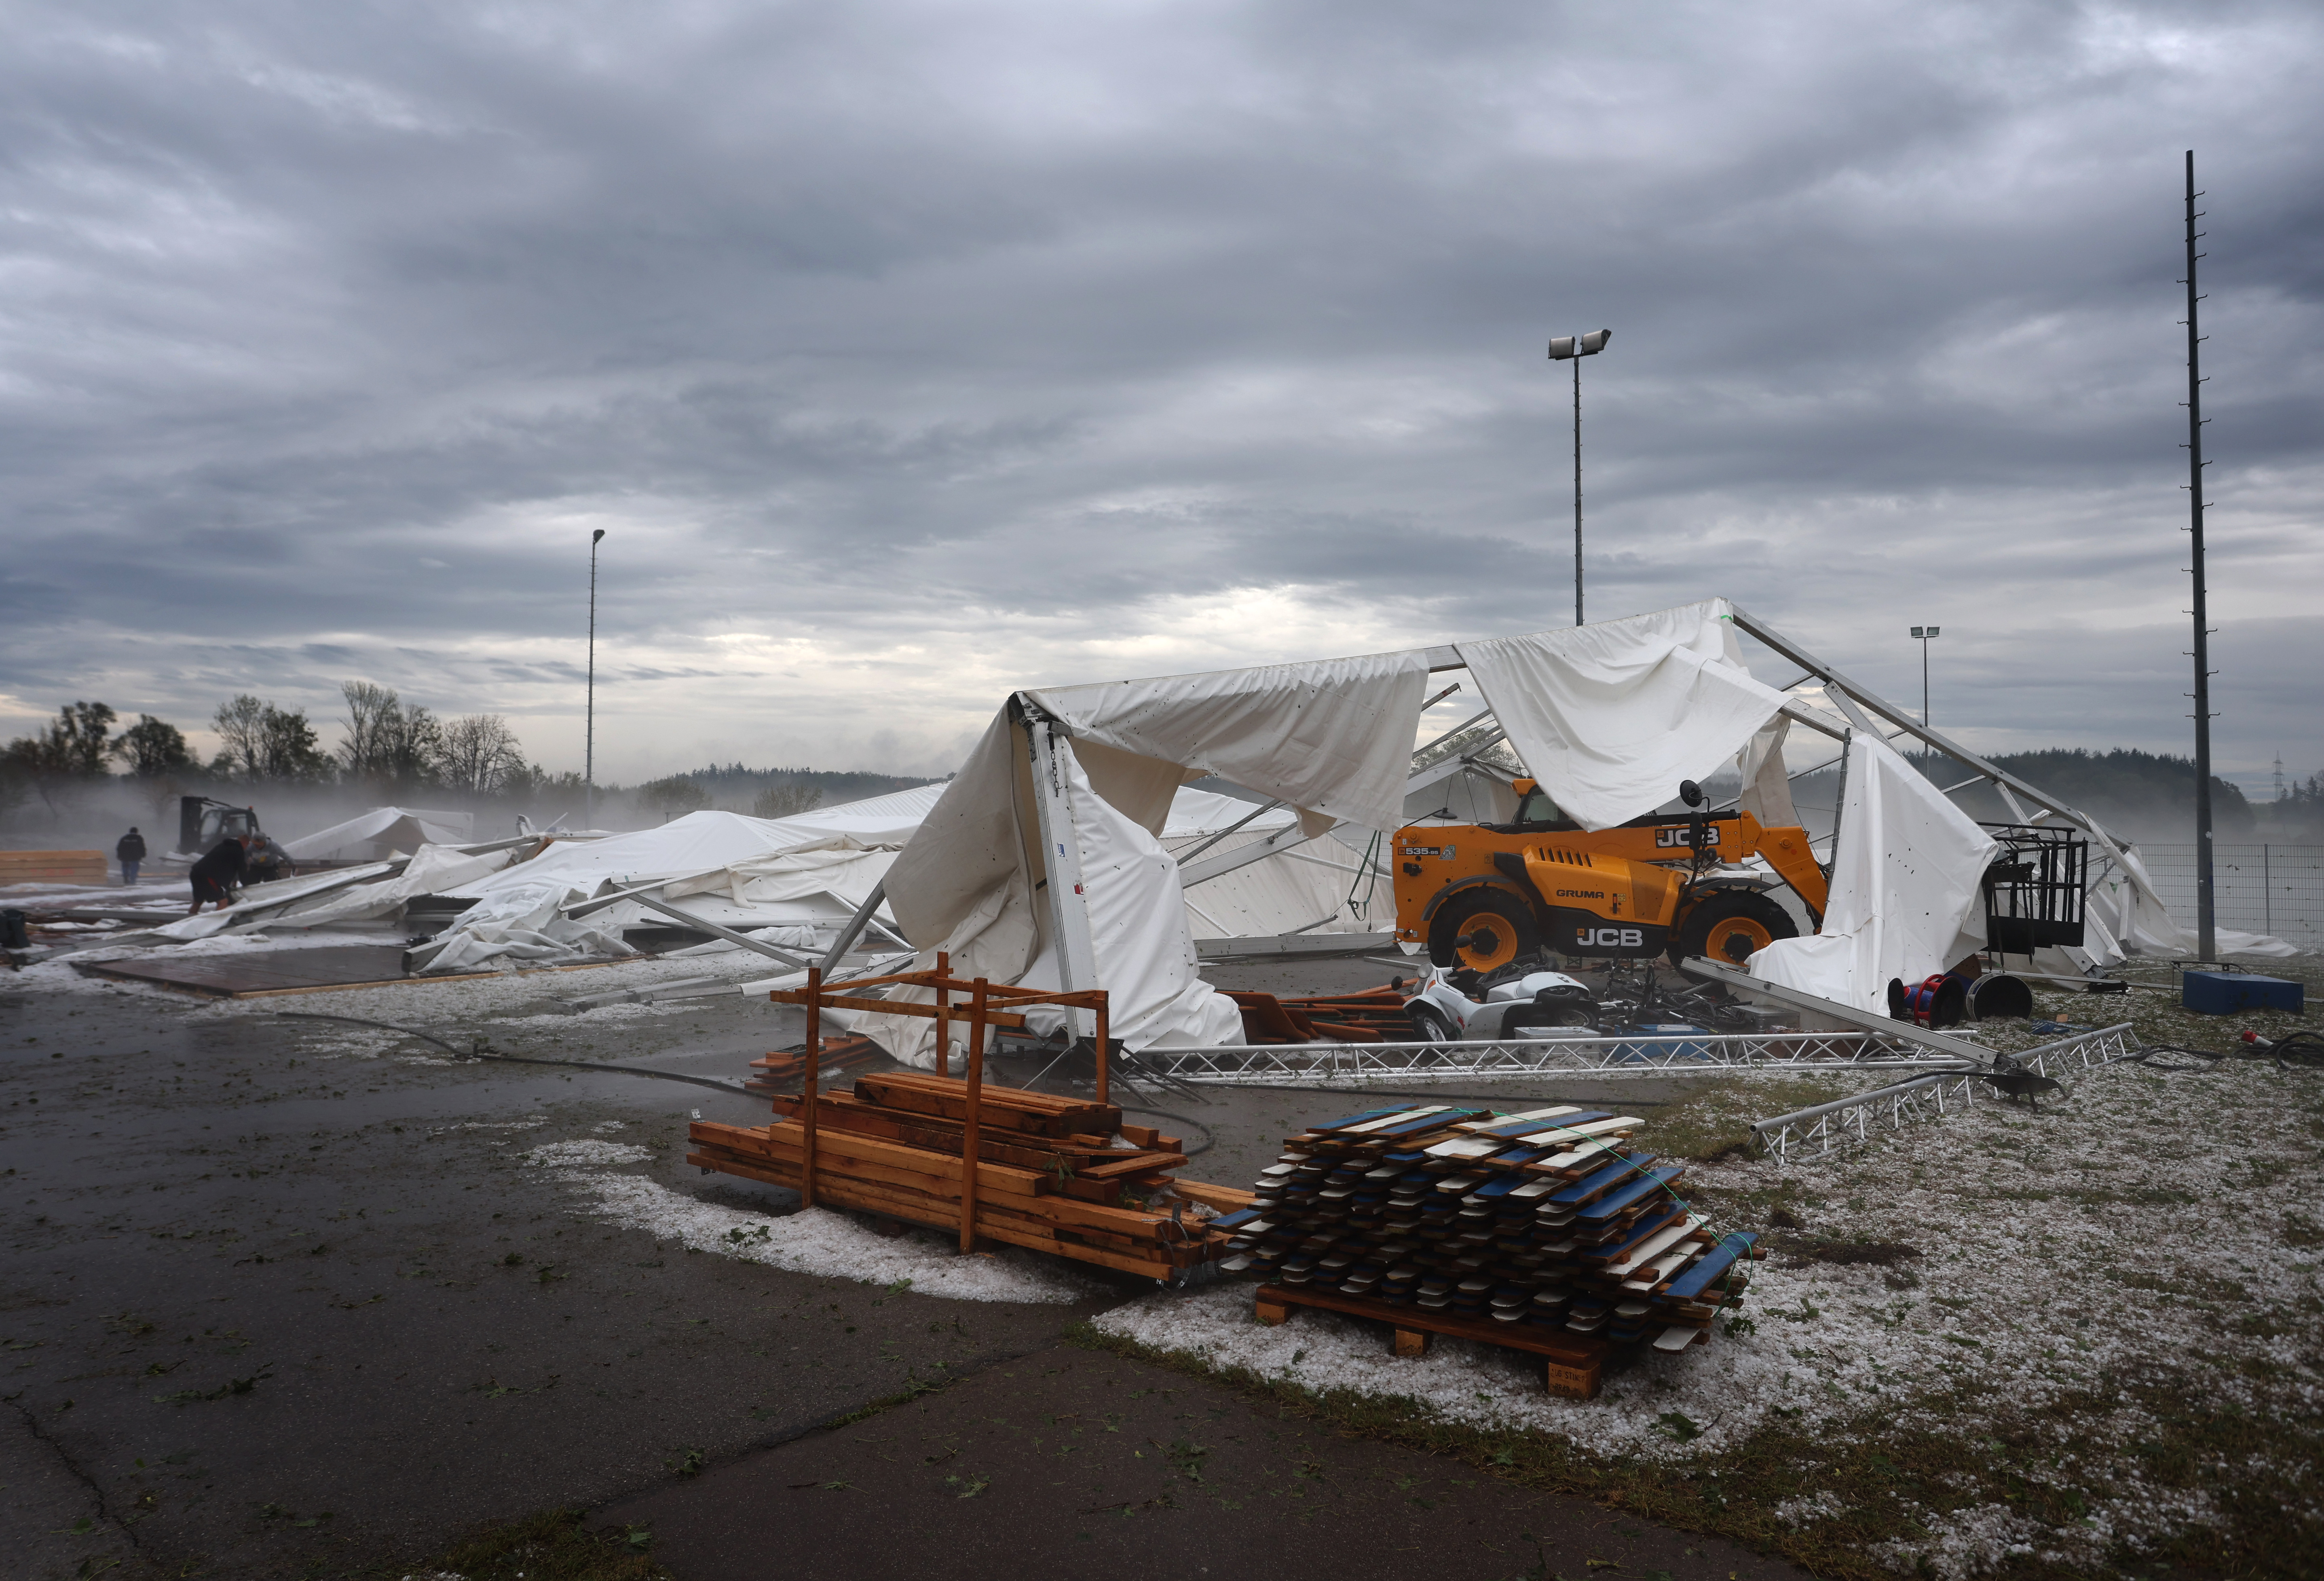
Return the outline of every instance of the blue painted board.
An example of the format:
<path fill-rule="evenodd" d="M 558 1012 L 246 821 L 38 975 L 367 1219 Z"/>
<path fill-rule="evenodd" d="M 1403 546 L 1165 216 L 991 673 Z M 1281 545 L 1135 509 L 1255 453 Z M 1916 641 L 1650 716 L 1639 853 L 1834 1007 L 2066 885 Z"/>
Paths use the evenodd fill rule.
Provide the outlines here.
<path fill-rule="evenodd" d="M 1611 1111 L 1582 1111 L 1574 1114 L 1553 1118 L 1515 1121 L 1471 1134 L 1488 1136 L 1520 1136 L 1563 1128 L 1569 1128 L 1600 1120 L 1615 1117 Z"/>
<path fill-rule="evenodd" d="M 1636 1225 L 1615 1239 L 1583 1250 L 1582 1255 L 1586 1263 L 1609 1264 L 1622 1261 L 1630 1250 L 1678 1220 L 1686 1211 L 1686 1204 L 1674 1202 L 1665 1210 L 1649 1209 Z"/>
<path fill-rule="evenodd" d="M 1712 1251 L 1674 1280 L 1665 1293 L 1669 1299 L 1680 1300 L 1692 1299 L 1727 1271 L 1738 1257 L 1748 1251 L 1757 1239 L 1756 1234 L 1740 1233 L 1726 1236 Z"/>
<path fill-rule="evenodd" d="M 1616 1216 L 1630 1205 L 1660 1190 L 1684 1173 L 1683 1166 L 1672 1166 L 1658 1170 L 1637 1181 L 1619 1187 L 1594 1203 L 1582 1209 L 1576 1215 L 1577 1221 L 1601 1222 Z"/>
<path fill-rule="evenodd" d="M 1651 1164 L 1655 1160 L 1655 1155 L 1647 1154 L 1624 1155 L 1618 1161 L 1548 1196 L 1545 1202 L 1554 1206 L 1570 1206 L 1578 1204 L 1628 1175 Z"/>
<path fill-rule="evenodd" d="M 1320 1131 L 1333 1131 L 1391 1115 L 1406 1112 L 1416 1106 L 1406 1104 L 1360 1113 L 1355 1116 L 1312 1126 L 1309 1129 Z"/>

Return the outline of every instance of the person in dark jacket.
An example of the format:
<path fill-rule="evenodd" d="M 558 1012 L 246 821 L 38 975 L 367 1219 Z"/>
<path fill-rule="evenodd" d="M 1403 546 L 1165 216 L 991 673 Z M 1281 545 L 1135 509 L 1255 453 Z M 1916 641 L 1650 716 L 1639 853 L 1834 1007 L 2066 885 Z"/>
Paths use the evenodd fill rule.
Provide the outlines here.
<path fill-rule="evenodd" d="M 147 854 L 145 843 L 137 829 L 134 825 L 116 845 L 116 857 L 119 862 L 124 887 L 134 887 L 138 879 L 138 868 Z"/>
<path fill-rule="evenodd" d="M 198 915 L 203 904 L 214 901 L 221 911 L 230 903 L 231 889 L 239 883 L 246 863 L 248 837 L 228 837 L 205 855 L 191 869 L 192 904 L 187 915 Z"/>

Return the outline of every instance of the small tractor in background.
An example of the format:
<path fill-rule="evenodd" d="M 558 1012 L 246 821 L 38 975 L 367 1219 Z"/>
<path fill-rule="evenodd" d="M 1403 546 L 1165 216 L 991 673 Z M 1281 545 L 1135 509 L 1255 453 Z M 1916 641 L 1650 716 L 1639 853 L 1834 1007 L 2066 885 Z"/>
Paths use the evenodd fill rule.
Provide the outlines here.
<path fill-rule="evenodd" d="M 225 839 L 244 837 L 251 839 L 243 881 L 247 886 L 296 874 L 295 863 L 262 831 L 254 807 L 237 806 L 205 795 L 187 795 L 180 797 L 180 829 L 176 856 L 196 861 Z"/>
<path fill-rule="evenodd" d="M 1794 890 L 1819 925 L 1828 898 L 1827 879 L 1801 826 L 1765 828 L 1750 813 L 1705 813 L 1703 794 L 1692 780 L 1679 787 L 1688 814 L 1646 816 L 1594 833 L 1566 818 L 1533 779 L 1514 782 L 1520 804 L 1510 823 L 1406 826 L 1393 837 L 1398 940 L 1424 944 L 1435 966 L 1485 977 L 1517 963 L 1548 955 L 1637 961 L 1666 953 L 1674 964 L 1696 956 L 1738 964 L 1775 940 L 1796 936 L 1798 928 L 1784 907 L 1766 892 L 1766 881 L 1734 870 L 1747 858 L 1757 854 Z"/>

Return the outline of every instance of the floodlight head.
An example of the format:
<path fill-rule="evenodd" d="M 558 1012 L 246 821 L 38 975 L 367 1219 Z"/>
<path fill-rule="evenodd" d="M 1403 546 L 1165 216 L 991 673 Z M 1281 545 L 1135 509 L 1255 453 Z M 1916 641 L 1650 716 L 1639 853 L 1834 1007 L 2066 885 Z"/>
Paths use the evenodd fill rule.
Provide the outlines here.
<path fill-rule="evenodd" d="M 605 536 L 605 529 L 599 529 L 593 531 L 592 539 L 593 547 Z"/>
<path fill-rule="evenodd" d="M 1926 629 L 1926 636 L 1930 639 L 1937 639 L 1940 635 L 1941 628 L 1934 626 L 1931 626 Z"/>
<path fill-rule="evenodd" d="M 1910 636 L 1915 639 L 1923 639 L 1926 634 L 1926 630 L 1923 627 L 1916 626 L 1910 629 Z"/>
<path fill-rule="evenodd" d="M 1603 350 L 1610 336 L 1610 329 L 1601 329 L 1585 334 L 1580 340 L 1580 354 L 1585 355 L 1597 354 Z"/>
<path fill-rule="evenodd" d="M 1549 343 L 1548 356 L 1550 360 L 1568 360 L 1576 355 L 1576 337 L 1569 336 L 1554 337 Z"/>

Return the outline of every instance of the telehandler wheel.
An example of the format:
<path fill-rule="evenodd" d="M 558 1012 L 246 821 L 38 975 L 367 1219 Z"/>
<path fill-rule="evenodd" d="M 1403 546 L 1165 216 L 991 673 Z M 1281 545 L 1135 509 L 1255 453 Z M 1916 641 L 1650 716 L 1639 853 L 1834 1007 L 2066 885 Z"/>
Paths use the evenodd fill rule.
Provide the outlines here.
<path fill-rule="evenodd" d="M 1431 960 L 1441 967 L 1462 966 L 1482 974 L 1539 951 L 1539 932 L 1526 903 L 1513 893 L 1484 887 L 1458 895 L 1448 900 L 1431 924 L 1429 941 Z"/>
<path fill-rule="evenodd" d="M 1788 913 L 1777 903 L 1759 892 L 1725 888 L 1714 892 L 1688 910 L 1673 936 L 1668 954 L 1674 964 L 1698 955 L 1723 964 L 1741 965 L 1749 956 L 1774 941 L 1795 937 L 1798 930 Z"/>

